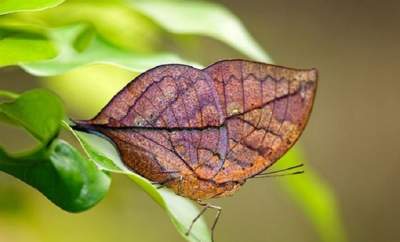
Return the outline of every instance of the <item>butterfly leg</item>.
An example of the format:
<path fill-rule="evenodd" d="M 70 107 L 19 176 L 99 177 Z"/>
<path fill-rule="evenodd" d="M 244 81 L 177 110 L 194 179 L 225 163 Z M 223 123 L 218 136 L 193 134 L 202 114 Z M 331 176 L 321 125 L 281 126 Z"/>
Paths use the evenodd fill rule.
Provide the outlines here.
<path fill-rule="evenodd" d="M 217 206 L 211 205 L 210 204 L 210 208 L 212 208 L 216 210 L 216 214 L 213 224 L 211 228 L 211 232 L 212 242 L 216 241 L 214 239 L 214 234 L 215 234 L 214 232 L 217 224 L 219 220 L 220 216 L 222 212 L 222 208 Z"/>
<path fill-rule="evenodd" d="M 186 231 L 186 235 L 187 237 L 190 233 L 193 227 L 196 222 L 209 208 L 214 209 L 217 211 L 216 214 L 214 221 L 211 228 L 211 232 L 212 242 L 214 242 L 214 232 L 219 219 L 222 211 L 222 208 L 217 206 L 206 203 L 200 202 L 202 201 L 198 201 L 199 205 L 203 206 L 203 208 L 197 216 L 193 219 L 191 224 L 187 232 Z"/>
<path fill-rule="evenodd" d="M 193 226 L 198 219 L 204 214 L 209 207 L 209 205 L 207 204 L 204 205 L 202 204 L 199 205 L 203 206 L 203 208 L 199 214 L 192 220 L 191 225 L 190 224 L 188 231 L 184 234 L 187 236 L 189 235 L 193 227 Z"/>

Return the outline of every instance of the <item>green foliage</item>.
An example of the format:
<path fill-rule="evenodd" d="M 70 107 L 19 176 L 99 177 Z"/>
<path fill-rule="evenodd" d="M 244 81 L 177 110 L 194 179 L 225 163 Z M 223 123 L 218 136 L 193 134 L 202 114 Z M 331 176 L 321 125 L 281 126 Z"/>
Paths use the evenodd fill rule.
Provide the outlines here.
<path fill-rule="evenodd" d="M 108 43 L 108 42 L 92 32 L 93 31 L 90 27 L 83 25 L 73 25 L 52 30 L 50 33 L 51 38 L 58 48 L 59 52 L 58 56 L 53 59 L 45 61 L 28 64 L 22 66 L 26 71 L 34 75 L 41 76 L 45 76 L 61 74 L 80 66 L 92 63 L 100 63 L 111 64 L 125 68 L 133 71 L 142 72 L 153 67 L 156 65 L 174 62 L 179 63 L 184 63 L 178 56 L 168 53 L 143 54 L 125 51 Z"/>
<path fill-rule="evenodd" d="M 11 123 L 23 127 L 32 135 L 40 141 L 40 145 L 36 150 L 17 155 L 13 155 L 7 154 L 5 150 L 0 147 L 0 170 L 12 175 L 30 185 L 38 190 L 42 193 L 50 200 L 63 209 L 72 212 L 76 212 L 83 211 L 93 206 L 103 198 L 108 190 L 110 183 L 110 179 L 108 175 L 98 169 L 95 164 L 91 161 L 84 159 L 76 149 L 64 141 L 55 138 L 60 128 L 62 120 L 64 116 L 63 107 L 58 97 L 48 91 L 37 89 L 25 93 L 13 100 L 4 102 L 0 104 L 0 113 L 4 117 Z M 1 92 L 0 93 L 7 96 L 5 97 L 16 96 Z"/>
<path fill-rule="evenodd" d="M 211 37 L 226 43 L 244 54 L 254 59 L 270 63 L 272 62 L 271 58 L 266 54 L 241 23 L 236 16 L 223 7 L 219 5 L 207 2 L 199 1 L 140 1 L 138 2 L 130 1 L 135 8 L 152 19 L 163 28 L 168 31 L 175 34 L 196 34 Z"/>
<path fill-rule="evenodd" d="M 49 8 L 54 7 L 60 4 L 66 0 L 28 0 L 30 1 L 22 0 L 2 0 L 0 3 L 0 15 L 10 13 L 26 11 L 34 11 L 43 10 Z"/>
<path fill-rule="evenodd" d="M 27 24 L 15 22 L 4 22 L 0 22 L 0 66 L 13 65 L 21 63 L 48 59 L 54 57 L 57 53 L 52 43 L 47 38 L 45 34 L 42 30 Z M 29 46 L 29 48 L 25 47 Z"/>
<path fill-rule="evenodd" d="M 54 137 L 58 134 L 60 126 L 60 122 L 64 117 L 64 112 L 62 103 L 60 99 L 52 93 L 40 89 L 36 89 L 24 93 L 13 101 L 0 104 L 0 112 L 6 117 L 16 125 L 22 126 L 27 130 L 45 146 Z M 37 110 L 42 110 L 43 114 L 38 112 Z"/>
<path fill-rule="evenodd" d="M 186 34 L 209 37 L 220 41 L 252 59 L 271 63 L 272 61 L 248 32 L 237 17 L 221 5 L 200 1 L 83 1 L 77 0 L 73 1 L 51 0 L 15 1 L 8 0 L 0 2 L 0 19 L 0 66 L 18 65 L 31 74 L 37 76 L 53 76 L 45 85 L 53 87 L 73 108 L 89 113 L 106 102 L 122 84 L 116 77 L 122 75 L 111 72 L 104 72 L 103 67 L 88 69 L 87 64 L 109 64 L 131 71 L 123 76 L 133 76 L 152 67 L 166 63 L 181 63 L 190 64 L 195 62 L 182 59 L 169 45 L 173 40 L 170 36 Z M 91 207 L 101 200 L 108 190 L 111 180 L 109 173 L 125 174 L 148 194 L 164 209 L 179 232 L 183 237 L 192 219 L 198 214 L 197 208 L 187 199 L 177 196 L 165 189 L 157 190 L 150 182 L 125 168 L 115 150 L 104 140 L 90 135 L 76 134 L 63 120 L 64 116 L 63 105 L 57 96 L 45 90 L 31 90 L 19 96 L 6 91 L 0 91 L 0 95 L 5 101 L 0 102 L 0 121 L 4 121 L 24 128 L 41 143 L 36 150 L 19 155 L 11 155 L 0 147 L 0 169 L 34 187 L 41 192 L 60 208 L 73 212 L 83 211 Z M 289 178 L 281 179 L 283 188 L 299 206 L 314 225 L 322 240 L 328 242 L 339 242 L 345 240 L 333 194 L 328 187 L 307 164 L 306 175 L 299 178 Z M 75 148 L 56 137 L 62 126 L 71 131 L 79 140 L 86 156 L 82 156 Z M 210 236 L 204 220 L 199 219 L 188 241 L 210 241 Z M 278 162 L 276 166 L 285 166 L 291 161 L 305 161 L 296 147 Z M 77 94 L 84 93 L 84 100 Z M 100 81 L 107 78 L 107 82 Z"/>
<path fill-rule="evenodd" d="M 25 14 L 23 18 L 28 18 L 34 21 L 44 21 L 49 27 L 54 28 L 71 25 L 78 23 L 84 23 L 93 27 L 96 31 L 96 33 L 113 45 L 118 46 L 125 50 L 131 50 L 137 52 L 152 52 L 155 45 L 160 44 L 162 40 L 159 38 L 160 30 L 149 20 L 145 18 L 138 12 L 133 9 L 120 4 L 116 4 L 111 1 L 68 1 L 58 7 L 50 9 L 46 11 L 36 12 L 29 15 Z M 112 21 L 112 28 L 110 28 L 110 21 Z"/>
<path fill-rule="evenodd" d="M 104 197 L 108 190 L 110 183 L 110 179 L 108 175 L 98 170 L 96 166 L 91 161 L 84 159 L 76 149 L 64 141 L 55 138 L 47 149 L 43 148 L 27 155 L 13 157 L 7 154 L 4 150 L 0 148 L 0 170 L 12 175 L 30 185 L 38 190 L 59 207 L 70 212 L 78 212 L 87 210 L 99 202 Z"/>

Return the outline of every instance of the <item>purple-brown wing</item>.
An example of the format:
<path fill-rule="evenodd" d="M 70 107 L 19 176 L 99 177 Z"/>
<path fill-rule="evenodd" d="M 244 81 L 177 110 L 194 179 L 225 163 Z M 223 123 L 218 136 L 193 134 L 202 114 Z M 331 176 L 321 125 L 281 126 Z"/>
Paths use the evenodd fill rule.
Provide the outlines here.
<path fill-rule="evenodd" d="M 285 153 L 299 137 L 306 123 L 312 107 L 316 86 L 317 74 L 315 70 L 298 70 L 259 63 L 238 60 L 219 62 L 203 70 L 181 65 L 166 65 L 157 67 L 142 74 L 122 90 L 94 119 L 79 123 L 83 125 L 89 125 L 112 139 L 117 146 L 126 165 L 135 171 L 151 180 L 161 182 L 177 176 L 192 176 L 218 183 L 233 181 L 242 181 L 264 170 Z"/>
<path fill-rule="evenodd" d="M 210 178 L 217 172 L 213 172 L 224 160 L 218 154 L 224 154 L 227 148 L 226 133 L 220 130 L 226 130 L 223 126 L 224 118 L 218 95 L 215 90 L 213 82 L 205 72 L 188 66 L 180 65 L 164 65 L 148 71 L 138 77 L 113 98 L 111 102 L 93 119 L 86 122 L 113 140 L 116 144 L 125 163 L 136 172 L 152 180 L 161 182 L 178 175 L 186 175 L 198 172 L 200 177 L 206 177 Z M 224 143 L 220 142 L 222 134 L 225 135 Z M 211 175 L 203 175 L 203 171 L 208 172 L 212 171 Z"/>
<path fill-rule="evenodd" d="M 205 70 L 213 80 L 220 100 L 225 119 L 225 124 L 228 135 L 228 150 L 221 168 L 213 179 L 219 183 L 234 180 L 242 180 L 261 172 L 282 156 L 295 142 L 301 134 L 306 124 L 311 111 L 317 85 L 317 73 L 316 69 L 306 70 L 300 70 L 258 63 L 237 60 L 239 61 L 223 61 L 210 66 Z"/>

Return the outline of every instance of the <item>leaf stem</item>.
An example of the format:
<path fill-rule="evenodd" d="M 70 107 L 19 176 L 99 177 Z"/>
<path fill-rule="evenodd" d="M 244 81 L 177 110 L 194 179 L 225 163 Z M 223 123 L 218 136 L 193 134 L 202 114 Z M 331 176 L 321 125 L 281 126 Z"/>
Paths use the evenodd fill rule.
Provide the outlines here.
<path fill-rule="evenodd" d="M 0 90 L 0 97 L 2 96 L 7 98 L 14 99 L 18 98 L 19 96 L 18 94 L 8 91 L 4 90 Z"/>
<path fill-rule="evenodd" d="M 71 132 L 74 137 L 78 142 L 82 148 L 85 154 L 89 160 L 93 160 L 92 159 L 90 154 L 83 143 L 81 139 L 77 134 L 71 127 L 68 123 L 67 121 L 63 120 L 61 122 L 62 127 L 63 127 L 67 130 Z"/>

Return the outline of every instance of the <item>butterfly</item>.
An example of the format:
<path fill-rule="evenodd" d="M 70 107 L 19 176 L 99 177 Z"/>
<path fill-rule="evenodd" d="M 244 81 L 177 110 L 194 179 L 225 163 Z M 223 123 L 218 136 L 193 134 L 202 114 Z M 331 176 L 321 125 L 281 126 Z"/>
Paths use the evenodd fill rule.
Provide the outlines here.
<path fill-rule="evenodd" d="M 195 221 L 209 208 L 217 209 L 217 215 L 212 227 L 212 236 L 222 208 L 204 202 L 209 199 L 232 195 L 250 178 L 264 177 L 281 171 L 265 172 L 268 168 L 292 147 L 303 131 L 309 118 L 313 104 L 317 86 L 318 73 L 316 69 L 296 69 L 245 60 L 223 60 L 202 69 L 180 64 L 170 64 L 158 66 L 141 74 L 120 91 L 93 119 L 82 121 L 75 121 L 75 129 L 102 134 L 111 140 L 117 148 L 124 163 L 128 168 L 153 182 L 172 189 L 176 194 L 195 200 L 204 207 L 200 214 L 193 221 L 188 231 L 188 235 Z M 281 170 L 284 171 L 299 167 L 300 165 Z"/>

